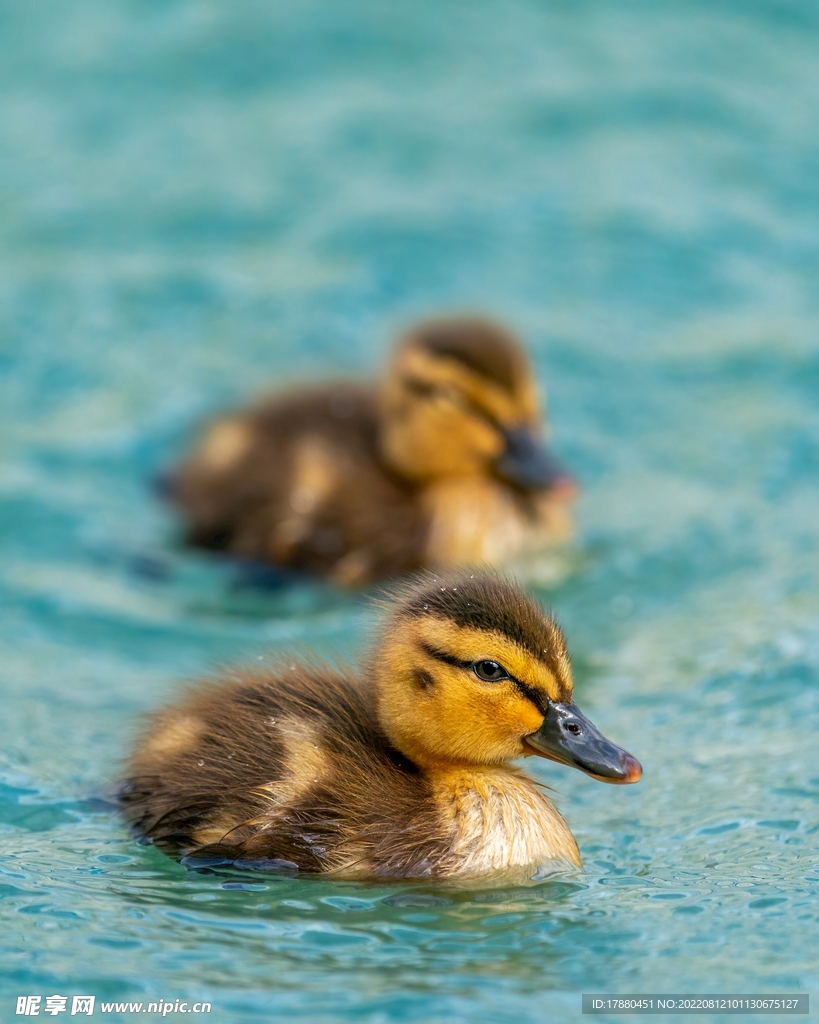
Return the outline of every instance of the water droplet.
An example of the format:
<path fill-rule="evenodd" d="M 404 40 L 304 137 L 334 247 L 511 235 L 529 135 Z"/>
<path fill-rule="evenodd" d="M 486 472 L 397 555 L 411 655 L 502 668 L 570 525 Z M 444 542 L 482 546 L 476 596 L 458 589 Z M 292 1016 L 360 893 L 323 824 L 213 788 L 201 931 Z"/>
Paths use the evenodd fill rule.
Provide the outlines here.
<path fill-rule="evenodd" d="M 198 765 L 201 766 L 203 766 L 205 762 L 204 761 L 203 759 L 199 759 L 198 761 Z"/>

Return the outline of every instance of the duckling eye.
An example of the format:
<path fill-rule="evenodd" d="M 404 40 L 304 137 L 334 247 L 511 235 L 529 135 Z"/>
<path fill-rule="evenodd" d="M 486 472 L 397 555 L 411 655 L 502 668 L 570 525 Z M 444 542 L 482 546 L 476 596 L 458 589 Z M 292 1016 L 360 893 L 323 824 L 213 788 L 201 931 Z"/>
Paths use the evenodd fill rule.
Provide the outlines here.
<path fill-rule="evenodd" d="M 420 398 L 445 400 L 459 407 L 465 406 L 466 402 L 465 398 L 459 390 L 446 384 L 437 384 L 414 377 L 404 377 L 403 383 L 408 392 Z"/>
<path fill-rule="evenodd" d="M 482 680 L 492 682 L 499 681 L 510 678 L 505 669 L 499 664 L 491 660 L 483 660 L 473 664 L 473 669 L 476 675 Z"/>
<path fill-rule="evenodd" d="M 418 397 L 425 398 L 431 397 L 437 390 L 433 384 L 415 377 L 404 377 L 403 382 L 404 386 L 408 392 Z"/>

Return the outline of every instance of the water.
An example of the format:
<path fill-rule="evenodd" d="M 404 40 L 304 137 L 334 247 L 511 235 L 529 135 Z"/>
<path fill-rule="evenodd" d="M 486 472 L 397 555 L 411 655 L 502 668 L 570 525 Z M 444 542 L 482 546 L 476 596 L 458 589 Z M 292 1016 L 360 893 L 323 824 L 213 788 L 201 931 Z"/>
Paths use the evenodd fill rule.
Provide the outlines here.
<path fill-rule="evenodd" d="M 698 3 L 377 3 L 52 0 L 0 9 L 0 163 L 1 651 L 4 726 L 0 771 L 3 1020 L 20 994 L 91 993 L 108 1000 L 212 1000 L 211 1021 L 575 1021 L 581 991 L 819 991 L 819 765 L 815 756 L 819 708 L 819 345 L 819 136 L 819 18 L 809 1 Z M 282 595 L 240 589 L 225 568 L 172 548 L 173 524 L 150 495 L 148 480 L 184 443 L 194 422 L 269 382 L 375 367 L 392 332 L 420 312 L 475 307 L 495 312 L 526 334 L 548 393 L 556 448 L 582 478 L 581 537 L 542 596 L 560 611 L 576 662 L 578 702 L 603 729 L 644 761 L 644 782 L 628 789 L 607 787 L 555 765 L 527 763 L 553 790 L 583 849 L 585 871 L 527 889 L 486 891 L 194 874 L 131 840 L 103 800 L 140 715 L 174 693 L 183 679 L 290 644 L 349 658 L 362 648 L 370 616 L 364 600 L 319 587 Z"/>

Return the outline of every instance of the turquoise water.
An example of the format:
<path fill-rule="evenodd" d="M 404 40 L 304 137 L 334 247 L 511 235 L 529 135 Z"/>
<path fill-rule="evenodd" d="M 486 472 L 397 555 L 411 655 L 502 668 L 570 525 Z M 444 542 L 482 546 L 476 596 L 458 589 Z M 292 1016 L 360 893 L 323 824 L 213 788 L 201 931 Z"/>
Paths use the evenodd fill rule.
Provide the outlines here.
<path fill-rule="evenodd" d="M 93 994 L 104 1000 L 212 1000 L 211 1021 L 579 1021 L 580 991 L 810 991 L 819 999 L 819 628 L 819 59 L 819 14 L 810 1 L 415 3 L 49 0 L 0 6 L 0 459 L 0 671 L 4 728 L 0 766 L 1 1020 L 10 1020 L 18 994 Z M 583 481 L 579 539 L 540 590 L 564 621 L 576 665 L 578 702 L 604 730 L 644 762 L 640 786 L 611 788 L 551 764 L 526 764 L 551 786 L 584 851 L 585 871 L 527 889 L 486 891 L 194 874 L 131 840 L 103 800 L 140 715 L 174 693 L 183 679 L 292 644 L 350 658 L 363 646 L 370 617 L 364 600 L 317 586 L 282 595 L 241 588 L 228 569 L 172 548 L 173 524 L 149 493 L 148 480 L 186 442 L 192 423 L 270 382 L 374 367 L 388 337 L 416 314 L 450 308 L 486 308 L 526 334 L 549 397 L 556 447 Z"/>

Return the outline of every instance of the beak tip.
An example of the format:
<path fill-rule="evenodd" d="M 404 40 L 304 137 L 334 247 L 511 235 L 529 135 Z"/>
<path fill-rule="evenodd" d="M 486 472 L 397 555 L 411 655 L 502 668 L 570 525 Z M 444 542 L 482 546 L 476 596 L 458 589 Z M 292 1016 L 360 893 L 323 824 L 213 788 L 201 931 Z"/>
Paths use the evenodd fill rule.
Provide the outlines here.
<path fill-rule="evenodd" d="M 629 784 L 636 783 L 641 779 L 643 771 L 641 763 L 631 755 L 627 755 L 624 761 L 624 783 Z"/>
<path fill-rule="evenodd" d="M 550 488 L 550 492 L 551 496 L 567 504 L 573 502 L 578 498 L 580 491 L 580 485 L 576 479 L 568 475 L 563 477 L 558 478 Z"/>

